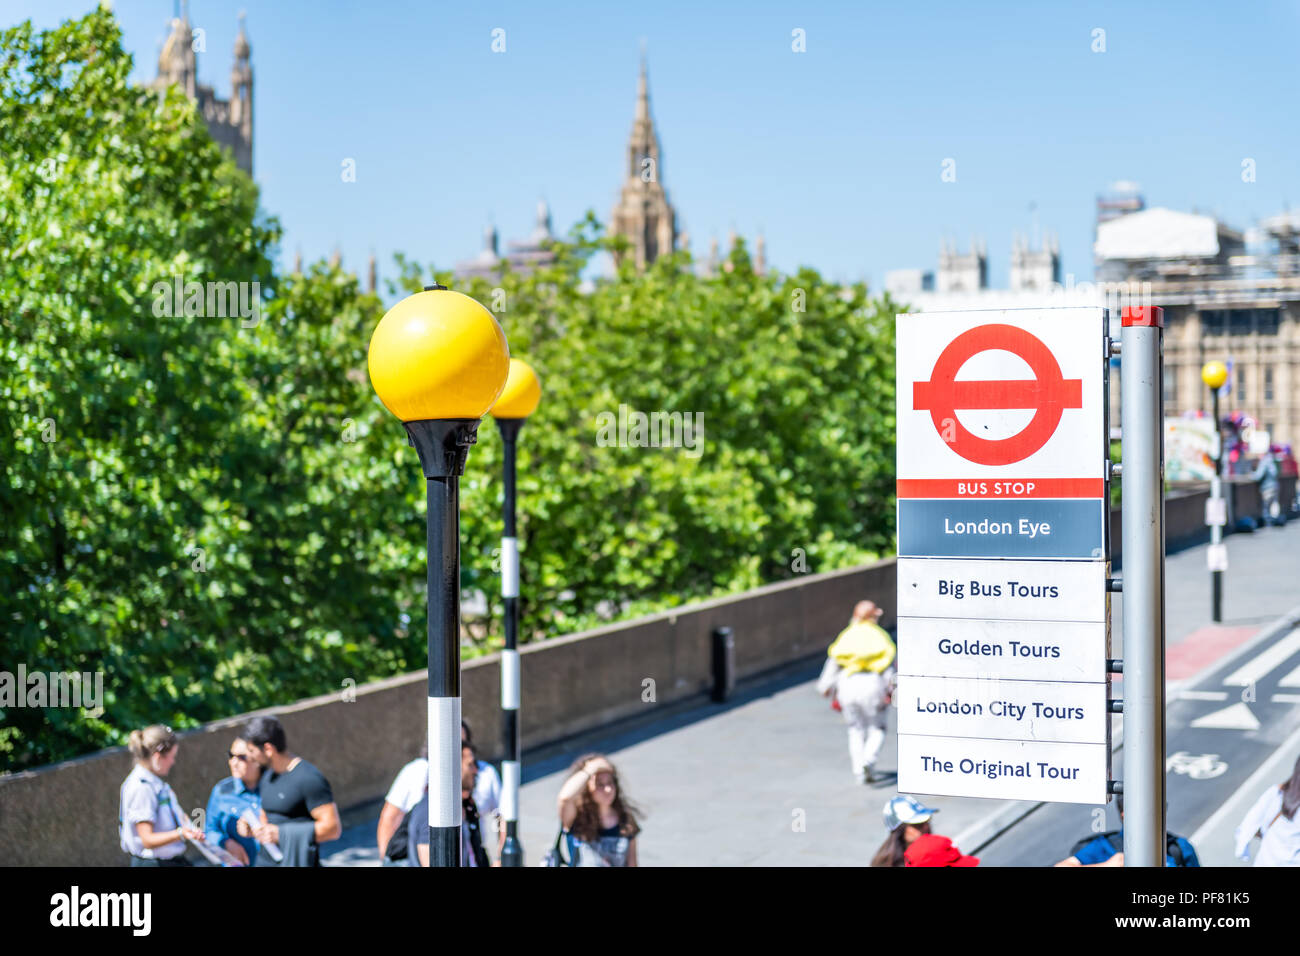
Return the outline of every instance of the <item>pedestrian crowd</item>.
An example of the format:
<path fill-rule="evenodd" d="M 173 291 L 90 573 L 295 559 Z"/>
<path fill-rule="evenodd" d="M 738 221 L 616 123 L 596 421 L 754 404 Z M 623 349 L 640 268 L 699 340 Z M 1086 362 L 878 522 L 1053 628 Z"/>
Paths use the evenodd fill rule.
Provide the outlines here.
<path fill-rule="evenodd" d="M 328 781 L 317 768 L 289 750 L 284 729 L 276 717 L 262 716 L 250 719 L 233 739 L 227 756 L 229 775 L 214 785 L 201 824 L 196 827 L 166 780 L 181 750 L 175 732 L 157 724 L 131 733 L 129 747 L 134 763 L 119 792 L 119 842 L 132 867 L 190 866 L 187 847 L 215 866 L 320 866 L 320 845 L 341 837 L 341 818 Z M 604 755 L 591 752 L 574 763 L 556 801 L 560 832 L 544 866 L 635 866 L 640 812 L 620 787 L 616 769 Z M 384 799 L 376 832 L 377 851 L 385 866 L 429 866 L 428 755 L 424 752 L 401 769 Z M 484 845 L 483 819 L 499 818 L 502 782 L 494 766 L 478 758 L 468 723 L 461 721 L 462 866 L 493 866 Z M 505 828 L 498 825 L 497 860 L 505 840 Z"/>
<path fill-rule="evenodd" d="M 158 724 L 131 733 L 128 746 L 134 763 L 120 789 L 119 841 L 132 866 L 187 866 L 189 845 L 212 864 L 230 866 L 319 866 L 320 845 L 341 837 L 341 817 L 328 781 L 316 767 L 289 750 L 283 726 L 272 716 L 250 718 L 233 738 L 227 755 L 229 775 L 214 784 L 200 826 L 195 826 L 166 780 L 180 753 L 178 738 L 170 728 Z M 841 712 L 847 727 L 851 770 L 858 784 L 874 784 L 885 778 L 877 769 L 895 684 L 896 645 L 878 623 L 882 610 L 871 601 L 856 604 L 849 625 L 832 643 L 816 688 Z M 603 753 L 587 753 L 573 762 L 557 796 L 558 832 L 542 866 L 636 866 L 641 812 L 622 789 L 616 768 Z M 385 866 L 429 866 L 428 754 L 424 752 L 401 768 L 383 803 L 376 831 L 376 848 Z M 1265 790 L 1235 831 L 1235 855 L 1249 861 L 1256 838 L 1255 866 L 1300 866 L 1300 762 L 1298 758 L 1289 779 Z M 980 859 L 962 853 L 950 838 L 932 832 L 931 821 L 937 812 L 908 794 L 888 798 L 883 811 L 886 837 L 869 864 L 874 867 L 973 867 Z M 478 757 L 468 724 L 462 721 L 461 784 L 462 810 L 462 866 L 493 866 L 484 844 L 483 820 L 500 818 L 502 782 L 494 766 Z M 1123 866 L 1123 796 L 1118 797 L 1121 829 L 1084 836 L 1056 866 Z M 1187 838 L 1167 832 L 1166 866 L 1199 867 L 1197 853 Z M 497 861 L 505 842 L 505 827 L 497 825 Z"/>
<path fill-rule="evenodd" d="M 213 786 L 201 827 L 194 826 L 166 779 L 176 762 L 180 747 L 176 734 L 167 726 L 155 725 L 131 733 L 129 747 L 135 763 L 119 791 L 119 842 L 132 867 L 190 866 L 185 850 L 191 844 L 211 863 L 234 866 L 318 866 L 320 844 L 340 838 L 342 830 L 339 812 L 327 780 L 316 767 L 288 749 L 284 728 L 275 717 L 262 716 L 250 719 L 233 739 L 227 756 L 230 775 Z"/>

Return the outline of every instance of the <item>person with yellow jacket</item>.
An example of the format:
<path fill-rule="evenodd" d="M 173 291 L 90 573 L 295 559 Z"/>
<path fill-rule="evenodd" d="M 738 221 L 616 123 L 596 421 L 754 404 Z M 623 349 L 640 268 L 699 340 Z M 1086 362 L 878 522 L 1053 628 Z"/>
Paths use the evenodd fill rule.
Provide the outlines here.
<path fill-rule="evenodd" d="M 861 601 L 855 606 L 850 624 L 829 647 L 827 660 L 817 686 L 823 696 L 834 695 L 848 727 L 851 768 L 858 783 L 869 784 L 879 780 L 873 769 L 884 739 L 891 688 L 889 678 L 896 653 L 895 644 L 877 622 L 883 612 L 872 601 Z"/>

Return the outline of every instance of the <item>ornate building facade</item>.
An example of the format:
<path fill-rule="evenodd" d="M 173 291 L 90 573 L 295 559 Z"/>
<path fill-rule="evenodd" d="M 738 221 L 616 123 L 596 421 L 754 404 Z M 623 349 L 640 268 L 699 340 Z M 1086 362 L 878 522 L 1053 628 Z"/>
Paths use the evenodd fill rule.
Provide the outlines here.
<path fill-rule="evenodd" d="M 198 83 L 198 69 L 193 29 L 188 16 L 188 3 L 183 3 L 180 17 L 173 19 L 159 57 L 157 77 L 150 85 L 152 89 L 163 89 L 174 84 L 180 86 L 187 96 L 194 100 L 212 138 L 232 153 L 238 166 L 251 176 L 253 171 L 253 124 L 251 51 L 246 32 L 242 13 L 234 48 L 234 59 L 231 71 L 231 95 L 229 100 L 219 99 L 211 86 Z"/>
<path fill-rule="evenodd" d="M 643 57 L 640 70 L 635 117 L 626 155 L 627 159 L 624 181 L 619 199 L 611 215 L 610 234 L 625 236 L 632 245 L 623 258 L 632 260 L 640 271 L 661 255 L 676 250 L 678 235 L 676 215 L 662 183 L 661 149 L 650 112 L 646 64 Z"/>
<path fill-rule="evenodd" d="M 1043 238 L 1040 246 L 1035 248 L 1025 236 L 1018 234 L 1013 235 L 1010 264 L 1009 287 L 1014 290 L 1049 290 L 1061 280 L 1060 265 L 1059 240 L 1054 234 L 1048 233 Z"/>
<path fill-rule="evenodd" d="M 1166 418 L 1205 413 L 1211 406 L 1211 397 L 1199 374 L 1205 361 L 1224 361 L 1231 369 L 1229 382 L 1221 391 L 1221 414 L 1245 416 L 1275 443 L 1300 443 L 1300 214 L 1287 211 L 1262 220 L 1243 233 L 1210 216 L 1145 205 L 1139 196 L 1123 208 L 1119 201 L 1099 209 L 1097 235 L 1093 248 L 1095 281 L 1059 283 L 1059 246 L 1053 234 L 1036 250 L 1018 236 L 1013 243 L 1010 289 L 987 289 L 984 245 L 975 242 L 969 255 L 944 242 L 937 276 L 916 268 L 887 272 L 884 285 L 899 305 L 916 312 L 1103 306 L 1109 309 L 1113 335 L 1119 335 L 1119 315 L 1125 305 L 1155 305 L 1164 308 L 1164 397 Z M 1111 424 L 1118 425 L 1121 357 L 1112 363 L 1110 383 Z"/>
<path fill-rule="evenodd" d="M 1231 368 L 1229 381 L 1221 392 L 1221 414 L 1244 414 L 1276 444 L 1300 441 L 1300 241 L 1300 214 L 1287 212 L 1259 221 L 1247 236 L 1212 217 L 1156 207 L 1122 215 L 1100 224 L 1094 250 L 1098 279 L 1141 287 L 1145 301 L 1164 308 L 1164 399 L 1167 418 L 1210 409 L 1211 397 L 1199 374 L 1205 361 L 1222 360 Z M 1117 399 L 1116 382 L 1112 379 L 1112 403 Z"/>
<path fill-rule="evenodd" d="M 456 263 L 455 274 L 460 277 L 498 278 L 504 270 L 503 266 L 508 265 L 510 271 L 526 275 L 553 262 L 556 255 L 549 245 L 555 238 L 552 232 L 551 217 L 548 204 L 541 200 L 537 206 L 535 227 L 527 239 L 507 241 L 507 252 L 503 257 L 499 250 L 498 230 L 490 224 L 484 231 L 484 246 L 475 258 Z"/>

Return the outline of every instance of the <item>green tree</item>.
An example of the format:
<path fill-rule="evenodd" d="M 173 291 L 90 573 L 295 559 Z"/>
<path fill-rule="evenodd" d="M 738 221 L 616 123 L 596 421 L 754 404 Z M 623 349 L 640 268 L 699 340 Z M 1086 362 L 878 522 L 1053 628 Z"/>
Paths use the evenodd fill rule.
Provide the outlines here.
<path fill-rule="evenodd" d="M 592 254 L 622 241 L 602 238 L 591 215 L 556 250 L 555 264 L 525 277 L 505 270 L 497 280 L 479 279 L 462 288 L 485 303 L 496 303 L 514 355 L 529 359 L 543 380 L 543 403 L 522 432 L 519 460 L 524 636 L 538 638 L 812 571 L 831 570 L 893 550 L 893 303 L 868 300 L 865 287 L 828 284 L 809 268 L 792 275 L 756 275 L 742 243 L 717 278 L 698 277 L 685 253 L 662 258 L 641 277 L 628 267 L 587 289 L 580 278 Z M 495 428 L 486 422 L 470 461 L 462 503 L 465 577 L 489 596 L 490 621 L 497 621 L 492 556 L 499 540 L 500 444 Z M 630 412 L 674 412 L 701 416 L 704 440 L 700 449 L 601 445 L 601 415 L 618 416 L 621 405 Z M 421 270 L 404 260 L 400 288 L 415 292 L 425 280 Z"/>
<path fill-rule="evenodd" d="M 0 395 L 0 422 L 6 441 L 0 468 L 0 672 L 104 672 L 104 711 L 3 707 L 0 746 L 6 768 L 28 767 L 122 741 L 131 728 L 160 721 L 178 728 L 424 666 L 424 482 L 402 428 L 371 392 L 365 353 L 384 306 L 345 273 L 318 263 L 301 275 L 276 277 L 270 268 L 280 226 L 259 212 L 256 188 L 209 137 L 192 104 L 177 89 L 160 94 L 129 85 L 130 64 L 112 16 L 101 11 L 43 33 L 26 24 L 0 33 Z M 891 550 L 893 530 L 893 305 L 802 271 L 757 276 L 742 244 L 717 278 L 696 276 L 685 253 L 662 258 L 642 276 L 628 268 L 590 285 L 582 277 L 594 253 L 617 248 L 590 215 L 555 250 L 556 262 L 531 275 L 455 284 L 495 309 L 516 354 L 531 360 L 543 379 L 543 404 L 521 435 L 520 484 L 525 641 L 804 573 L 830 570 Z M 463 584 L 489 598 L 489 616 L 467 622 L 466 654 L 490 650 L 499 643 L 500 437 L 486 419 L 462 483 Z M 684 448 L 601 442 L 620 411 L 700 416 L 704 433 Z M 185 283 L 234 283 L 257 308 L 247 317 L 188 294 Z M 423 270 L 399 257 L 401 290 L 419 290 Z"/>
<path fill-rule="evenodd" d="M 7 709 L 0 744 L 11 767 L 37 763 L 123 740 L 130 728 L 158 721 L 178 727 L 418 665 L 399 638 L 400 608 L 417 599 L 420 579 L 407 573 L 420 556 L 407 474 L 393 466 L 401 436 L 372 427 L 385 414 L 361 374 L 368 335 L 383 308 L 377 298 L 359 295 L 353 278 L 319 267 L 307 276 L 278 282 L 269 267 L 279 225 L 258 215 L 256 188 L 209 137 L 191 102 L 175 89 L 161 95 L 129 85 L 130 63 L 111 15 L 101 11 L 42 34 L 26 24 L 0 34 L 0 129 L 7 147 L 0 159 L 0 414 L 7 441 L 0 495 L 0 600 L 5 670 L 104 672 L 103 714 L 73 709 Z M 211 298 L 168 295 L 175 282 L 234 283 L 254 308 L 237 316 Z"/>

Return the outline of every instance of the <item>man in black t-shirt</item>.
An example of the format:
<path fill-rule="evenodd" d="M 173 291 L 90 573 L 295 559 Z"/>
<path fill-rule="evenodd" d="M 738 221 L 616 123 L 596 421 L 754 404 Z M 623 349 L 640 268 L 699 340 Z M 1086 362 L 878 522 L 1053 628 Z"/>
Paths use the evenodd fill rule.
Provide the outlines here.
<path fill-rule="evenodd" d="M 260 784 L 261 802 L 261 825 L 255 828 L 241 822 L 239 829 L 257 838 L 261 843 L 275 845 L 282 851 L 283 861 L 277 864 L 272 853 L 259 853 L 258 864 L 288 866 L 318 865 L 318 845 L 339 838 L 342 831 L 338 810 L 328 782 L 316 767 L 288 751 L 284 729 L 276 717 L 253 717 L 238 734 L 249 746 L 249 751 L 263 768 Z"/>

